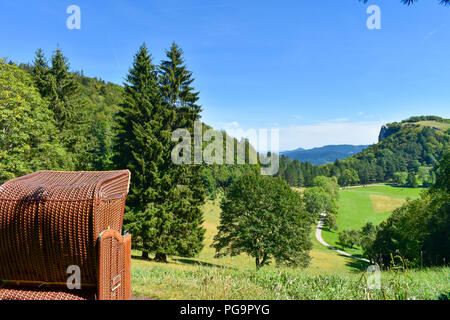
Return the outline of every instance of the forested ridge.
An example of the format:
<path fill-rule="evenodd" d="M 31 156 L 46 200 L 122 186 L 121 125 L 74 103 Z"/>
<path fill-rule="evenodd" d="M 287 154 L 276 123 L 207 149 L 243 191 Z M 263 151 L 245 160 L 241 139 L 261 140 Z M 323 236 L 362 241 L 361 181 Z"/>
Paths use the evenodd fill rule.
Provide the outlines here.
<path fill-rule="evenodd" d="M 166 261 L 167 256 L 174 255 L 190 257 L 202 251 L 204 234 L 202 206 L 206 196 L 213 197 L 244 174 L 257 172 L 259 165 L 257 161 L 250 164 L 250 154 L 257 155 L 252 146 L 245 140 L 232 139 L 235 159 L 238 148 L 245 151 L 246 159 L 244 164 L 222 165 L 211 164 L 195 165 L 175 165 L 171 159 L 171 153 L 176 143 L 172 138 L 172 132 L 179 128 L 185 128 L 191 131 L 195 121 L 199 120 L 202 107 L 198 104 L 199 93 L 195 91 L 193 74 L 187 67 L 183 57 L 183 50 L 174 43 L 165 53 L 165 59 L 158 64 L 154 63 L 151 55 L 145 44 L 137 52 L 123 86 L 86 76 L 80 71 L 71 71 L 69 60 L 58 47 L 49 57 L 39 48 L 33 62 L 28 64 L 17 64 L 0 59 L 0 184 L 10 179 L 40 170 L 106 170 L 127 169 L 131 170 L 131 187 L 127 202 L 124 226 L 133 233 L 133 247 L 140 250 L 145 258 L 154 253 L 156 261 Z M 202 133 L 212 128 L 202 123 Z M 226 144 L 227 136 L 225 132 L 213 131 L 222 135 Z M 202 150 L 209 144 L 203 141 Z"/>
<path fill-rule="evenodd" d="M 444 127 L 421 124 L 425 122 L 449 124 L 450 120 L 434 116 L 415 116 L 402 121 L 387 124 L 380 129 L 379 143 L 371 146 L 355 155 L 320 166 L 291 159 L 285 155 L 280 155 L 280 168 L 276 176 L 280 176 L 292 186 L 305 187 L 311 186 L 315 177 L 322 176 L 336 177 L 341 185 L 358 184 L 367 184 L 381 182 L 391 182 L 401 185 L 414 184 L 414 178 L 417 184 L 431 185 L 434 181 L 434 167 L 450 140 L 450 129 Z M 71 146 L 79 148 L 73 151 L 68 143 L 69 155 L 65 155 L 59 163 L 52 163 L 53 167 L 82 170 L 105 170 L 113 168 L 113 142 L 115 131 L 116 117 L 120 110 L 123 99 L 124 87 L 98 78 L 91 78 L 84 75 L 82 71 L 69 72 L 69 59 L 61 55 L 56 54 L 55 58 L 65 60 L 66 68 L 62 65 L 64 77 L 73 81 L 77 97 L 75 105 L 78 110 L 72 116 L 79 121 L 75 134 L 72 130 L 64 130 L 74 137 L 80 137 Z M 202 171 L 202 181 L 208 195 L 214 197 L 218 189 L 227 187 L 245 172 L 257 170 L 258 165 L 236 165 L 204 165 Z M 19 64 L 19 69 L 24 70 L 27 75 L 18 76 L 18 71 L 14 72 L 23 83 L 33 83 L 33 78 L 40 77 L 36 71 L 43 62 L 42 52 L 38 50 L 35 64 Z M 39 161 L 35 160 L 28 170 L 22 165 L 14 166 L 11 173 L 2 173 L 10 177 L 15 176 L 14 171 L 21 174 L 34 170 Z M 16 64 L 4 62 L 2 68 L 12 70 Z M 40 99 L 49 99 L 48 94 L 41 89 Z M 57 137 L 53 137 L 56 151 L 63 141 L 56 141 Z M 33 85 L 29 90 L 37 89 L 40 80 L 35 80 Z M 78 154 L 79 160 L 72 158 L 70 154 Z M 203 132 L 212 128 L 204 124 Z M 248 143 L 235 140 L 235 144 Z M 43 68 L 49 67 L 44 63 Z M 60 152 L 65 152 L 63 147 Z M 246 148 L 252 148 L 249 144 Z M 57 157 L 52 161 L 58 161 Z"/>
<path fill-rule="evenodd" d="M 14 80 L 5 85 L 1 90 L 8 90 L 25 83 L 29 86 L 28 91 L 33 92 L 38 92 L 42 103 L 47 106 L 45 112 L 51 114 L 54 119 L 49 121 L 49 125 L 56 125 L 58 121 L 62 126 L 62 122 L 58 119 L 52 106 L 52 100 L 61 99 L 67 105 L 71 105 L 69 117 L 77 124 L 70 130 L 63 130 L 72 135 L 80 147 L 78 151 L 83 152 L 83 157 L 79 157 L 79 161 L 67 162 L 54 169 L 89 170 L 107 170 L 113 168 L 111 159 L 113 152 L 112 148 L 113 144 L 115 118 L 121 107 L 124 87 L 98 78 L 86 77 L 82 71 L 71 71 L 69 59 L 63 55 L 62 51 L 57 49 L 50 60 L 46 58 L 42 50 L 37 50 L 35 62 L 26 64 L 16 64 L 12 62 L 7 63 L 3 60 L 2 67 L 2 78 L 10 74 L 15 74 Z M 71 153 L 78 152 L 65 147 L 65 157 L 71 158 Z M 22 90 L 22 95 L 17 91 L 17 96 L 27 97 L 27 92 Z M 30 167 L 26 172 L 35 170 L 39 167 Z M 51 97 L 52 84 L 56 87 Z M 59 93 L 55 90 L 59 87 L 63 88 Z M 61 136 L 53 138 L 60 140 Z M 41 168 L 47 168 L 44 164 Z"/>
<path fill-rule="evenodd" d="M 78 127 L 79 131 L 74 134 L 79 137 L 82 133 L 88 143 L 82 145 L 86 151 L 82 160 L 76 163 L 65 160 L 61 163 L 49 162 L 48 164 L 42 159 L 49 158 L 41 152 L 40 156 L 34 155 L 38 159 L 21 165 L 11 165 L 9 169 L 3 171 L 4 178 L 0 175 L 0 183 L 4 182 L 10 178 L 22 175 L 40 169 L 93 170 L 109 170 L 114 169 L 113 160 L 113 148 L 117 116 L 120 111 L 123 100 L 124 86 L 109 82 L 99 78 L 86 76 L 83 71 L 71 71 L 68 58 L 62 57 L 65 61 L 66 69 L 66 75 L 77 89 L 77 93 L 80 97 L 78 107 L 81 111 L 78 116 L 82 113 L 84 124 Z M 20 96 L 28 96 L 29 102 L 34 101 L 29 92 L 35 93 L 38 103 L 34 102 L 37 108 L 46 103 L 39 92 L 35 78 L 35 63 L 19 64 L 3 61 L 1 66 L 3 79 L 8 81 L 2 89 L 14 91 Z M 260 165 L 208 165 L 204 164 L 202 172 L 202 182 L 208 194 L 214 197 L 216 189 L 227 187 L 245 172 L 256 172 Z M 54 151 L 58 153 L 58 147 L 61 147 L 62 158 L 70 157 L 62 146 L 58 138 L 51 134 L 41 134 L 42 137 L 47 136 L 52 138 Z M 235 145 L 246 144 L 247 158 L 250 150 L 255 151 L 248 141 L 233 139 Z M 52 114 L 48 107 L 44 111 L 36 112 L 36 118 L 31 117 L 30 121 L 35 121 L 39 124 L 41 119 L 38 114 Z M 213 128 L 203 123 L 203 132 Z M 55 126 L 55 121 L 47 120 L 49 127 Z M 227 133 L 222 131 L 225 144 Z M 15 86 L 20 88 L 22 94 L 16 91 Z M 36 53 L 43 56 L 42 50 Z M 29 135 L 34 135 L 31 129 Z M 27 145 L 22 145 L 25 150 Z M 15 157 L 9 156 L 10 160 Z"/>
<path fill-rule="evenodd" d="M 337 177 L 341 185 L 366 184 L 381 182 L 391 182 L 401 185 L 407 185 L 416 186 L 420 184 L 427 186 L 432 185 L 435 180 L 435 172 L 434 168 L 450 143 L 450 131 L 446 126 L 434 127 L 428 123 L 424 126 L 421 122 L 426 121 L 447 124 L 450 120 L 434 116 L 419 116 L 397 123 L 388 124 L 380 129 L 380 141 L 357 154 L 342 160 L 337 160 L 333 163 L 320 166 L 315 166 L 309 163 L 301 163 L 296 160 L 292 161 L 286 156 L 280 156 L 280 170 L 278 174 L 294 186 L 310 186 L 315 176 L 321 175 Z"/>

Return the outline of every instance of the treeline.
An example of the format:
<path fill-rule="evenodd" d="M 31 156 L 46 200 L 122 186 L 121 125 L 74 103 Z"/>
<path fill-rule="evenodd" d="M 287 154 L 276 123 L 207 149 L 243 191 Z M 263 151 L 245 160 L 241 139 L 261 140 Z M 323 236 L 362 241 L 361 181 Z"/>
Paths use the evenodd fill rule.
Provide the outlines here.
<path fill-rule="evenodd" d="M 445 119 L 441 117 L 437 116 L 413 116 L 401 122 L 402 123 L 413 123 L 423 121 L 433 121 L 450 124 L 450 119 Z"/>
<path fill-rule="evenodd" d="M 279 170 L 276 176 L 280 177 L 287 181 L 291 186 L 298 187 L 309 187 L 313 186 L 314 177 L 328 175 L 328 171 L 325 167 L 321 166 L 320 167 L 312 164 L 308 162 L 301 162 L 298 160 L 291 160 L 287 155 L 281 155 L 280 157 Z"/>
<path fill-rule="evenodd" d="M 106 170 L 114 168 L 112 163 L 114 128 L 116 115 L 120 109 L 122 101 L 123 87 L 99 79 L 85 77 L 82 72 L 69 72 L 70 65 L 69 61 L 58 48 L 48 60 L 42 50 L 38 50 L 33 64 L 21 64 L 17 66 L 11 62 L 1 61 L 1 72 L 0 76 L 4 83 L 1 88 L 3 100 L 0 106 L 2 115 L 18 113 L 19 100 L 11 104 L 11 99 L 20 99 L 22 106 L 28 106 L 32 112 L 26 113 L 14 124 L 10 122 L 10 128 L 18 128 L 27 121 L 41 128 L 48 127 L 44 133 L 33 126 L 29 126 L 20 130 L 26 139 L 18 142 L 14 152 L 10 150 L 7 157 L 0 161 L 0 165 L 8 163 L 0 173 L 0 184 L 13 177 L 22 175 L 39 169 L 70 170 Z M 41 139 L 50 139 L 54 155 L 42 149 Z M 33 155 L 32 159 L 28 159 L 26 150 L 39 153 Z M 2 129 L 6 126 L 7 121 L 12 121 L 9 117 L 4 119 Z M 11 162 L 16 158 L 23 159 L 21 164 Z M 4 141 L 16 139 L 9 135 L 5 135 Z M 40 138 L 31 139 L 36 133 Z M 48 163 L 51 159 L 58 160 Z M 41 117 L 46 114 L 45 120 Z"/>
<path fill-rule="evenodd" d="M 435 167 L 445 148 L 450 142 L 450 136 L 446 132 L 423 126 L 403 126 L 399 124 L 388 125 L 387 129 L 395 131 L 386 136 L 378 143 L 369 147 L 358 154 L 342 160 L 337 160 L 333 163 L 324 165 L 319 167 L 308 163 L 301 163 L 297 160 L 292 161 L 286 156 L 280 156 L 280 169 L 278 176 L 283 177 L 291 186 L 304 187 L 311 187 L 314 177 L 322 175 L 330 177 L 336 177 L 341 186 L 359 184 L 363 185 L 380 182 L 392 182 L 399 185 L 415 187 L 419 185 L 430 186 L 435 182 Z"/>

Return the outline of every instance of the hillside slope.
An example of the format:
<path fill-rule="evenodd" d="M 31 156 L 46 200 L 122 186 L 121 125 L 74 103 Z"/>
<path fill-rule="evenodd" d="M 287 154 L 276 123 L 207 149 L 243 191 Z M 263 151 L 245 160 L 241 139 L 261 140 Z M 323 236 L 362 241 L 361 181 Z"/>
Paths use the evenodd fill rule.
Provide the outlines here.
<path fill-rule="evenodd" d="M 450 133 L 449 129 L 445 129 L 450 120 L 432 116 L 422 116 L 420 117 L 413 117 L 407 120 L 397 123 L 388 124 L 382 127 L 380 134 L 380 142 L 371 146 L 359 153 L 351 157 L 327 166 L 330 175 L 334 175 L 339 176 L 342 171 L 348 168 L 355 169 L 358 173 L 362 184 L 392 180 L 396 172 L 404 172 L 408 174 L 416 175 L 427 168 L 431 170 L 435 165 L 443 153 L 446 148 L 450 147 Z"/>

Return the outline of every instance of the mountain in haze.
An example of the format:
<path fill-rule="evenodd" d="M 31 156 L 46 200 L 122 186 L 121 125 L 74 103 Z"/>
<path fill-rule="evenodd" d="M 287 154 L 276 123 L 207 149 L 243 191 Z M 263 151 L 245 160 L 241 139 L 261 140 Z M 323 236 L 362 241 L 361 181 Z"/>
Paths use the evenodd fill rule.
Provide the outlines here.
<path fill-rule="evenodd" d="M 362 151 L 368 147 L 368 145 L 329 145 L 310 149 L 305 149 L 299 148 L 295 150 L 289 151 L 280 152 L 280 155 L 284 155 L 288 156 L 292 160 L 298 160 L 301 162 L 308 162 L 317 165 L 321 165 L 333 162 L 337 159 L 340 160 L 349 157 L 358 153 Z"/>

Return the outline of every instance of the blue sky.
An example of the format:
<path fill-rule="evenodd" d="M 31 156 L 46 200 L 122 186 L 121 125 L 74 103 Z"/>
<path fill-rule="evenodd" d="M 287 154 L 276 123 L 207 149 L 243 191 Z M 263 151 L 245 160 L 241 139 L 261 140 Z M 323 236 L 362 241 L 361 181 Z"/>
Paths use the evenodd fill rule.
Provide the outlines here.
<path fill-rule="evenodd" d="M 280 128 L 280 149 L 307 148 L 337 143 L 368 144 L 376 142 L 381 123 L 401 120 L 413 115 L 432 114 L 450 118 L 450 7 L 443 7 L 433 0 L 419 1 L 416 5 L 408 7 L 396 0 L 374 1 L 364 4 L 354 0 L 286 0 L 276 1 L 232 0 L 80 1 L 22 1 L 3 1 L 0 5 L 0 25 L 2 32 L 0 55 L 14 61 L 27 62 L 32 60 L 36 49 L 41 47 L 49 56 L 58 44 L 70 60 L 72 69 L 83 70 L 85 74 L 121 84 L 139 46 L 145 41 L 151 50 L 155 63 L 159 63 L 166 48 L 175 40 L 184 50 L 187 62 L 196 77 L 195 87 L 200 90 L 203 109 L 203 121 L 217 128 Z M 66 8 L 73 3 L 81 8 L 81 30 L 66 29 Z M 378 4 L 381 10 L 381 30 L 370 30 L 366 27 L 367 7 L 371 4 Z"/>

